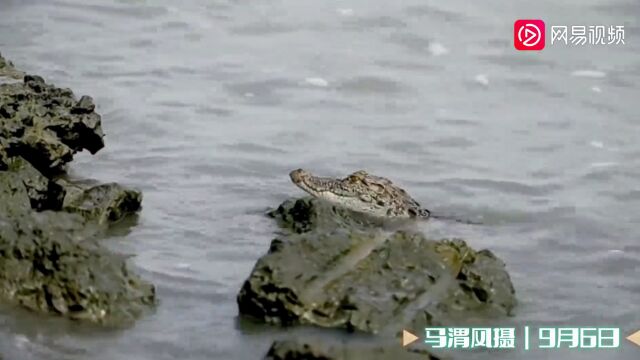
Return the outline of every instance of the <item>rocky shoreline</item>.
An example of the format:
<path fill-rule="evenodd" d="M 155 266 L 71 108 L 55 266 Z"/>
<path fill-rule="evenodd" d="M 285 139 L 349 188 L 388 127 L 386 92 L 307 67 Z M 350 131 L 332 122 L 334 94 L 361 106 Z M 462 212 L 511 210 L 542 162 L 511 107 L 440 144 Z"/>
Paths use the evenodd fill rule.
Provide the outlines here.
<path fill-rule="evenodd" d="M 48 85 L 41 76 L 24 74 L 0 55 L 0 300 L 14 303 L 34 311 L 113 326 L 128 325 L 156 303 L 155 287 L 130 271 L 123 256 L 112 253 L 101 247 L 98 241 L 110 225 L 141 210 L 142 193 L 115 183 L 95 184 L 68 178 L 65 171 L 74 154 L 84 150 L 94 154 L 104 147 L 100 115 L 95 112 L 95 106 L 91 97 L 83 96 L 77 99 L 71 90 Z"/>
<path fill-rule="evenodd" d="M 394 345 L 361 349 L 362 358 L 372 359 L 383 358 L 376 354 L 401 350 L 399 337 L 402 328 L 418 332 L 426 327 L 462 325 L 510 316 L 517 304 L 514 287 L 502 261 L 489 250 L 476 251 L 461 239 L 432 240 L 411 229 L 381 229 L 352 213 L 322 203 L 311 197 L 287 201 L 268 214 L 276 220 L 281 229 L 280 234 L 271 243 L 269 250 L 257 263 L 237 296 L 240 314 L 264 323 L 290 326 L 300 324 L 372 334 L 385 339 L 398 338 Z M 312 343 L 283 340 L 274 343 L 266 358 L 271 359 L 345 359 L 344 350 L 330 352 L 331 344 Z M 402 356 L 410 356 L 405 350 Z"/>

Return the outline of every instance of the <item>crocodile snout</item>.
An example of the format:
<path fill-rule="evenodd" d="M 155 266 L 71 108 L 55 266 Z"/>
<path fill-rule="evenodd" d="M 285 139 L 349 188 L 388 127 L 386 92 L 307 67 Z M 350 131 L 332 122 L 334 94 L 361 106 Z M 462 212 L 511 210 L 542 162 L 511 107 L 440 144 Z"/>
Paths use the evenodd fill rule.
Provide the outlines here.
<path fill-rule="evenodd" d="M 291 171 L 289 175 L 291 179 L 294 183 L 298 183 L 302 182 L 304 177 L 306 176 L 306 172 L 302 169 L 297 169 L 292 171 Z"/>

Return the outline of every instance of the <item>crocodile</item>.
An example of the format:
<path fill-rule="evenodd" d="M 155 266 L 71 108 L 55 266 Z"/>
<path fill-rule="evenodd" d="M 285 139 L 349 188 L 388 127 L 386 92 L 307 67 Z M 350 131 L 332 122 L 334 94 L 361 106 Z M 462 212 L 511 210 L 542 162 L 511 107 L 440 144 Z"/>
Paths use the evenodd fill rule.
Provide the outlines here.
<path fill-rule="evenodd" d="M 431 216 L 431 212 L 424 208 L 403 189 L 392 183 L 389 179 L 371 174 L 364 170 L 359 170 L 341 179 L 316 176 L 304 169 L 296 169 L 289 173 L 292 182 L 300 188 L 314 197 L 325 200 L 332 204 L 357 212 L 371 215 L 377 217 L 403 219 L 411 219 L 416 218 L 427 219 Z"/>

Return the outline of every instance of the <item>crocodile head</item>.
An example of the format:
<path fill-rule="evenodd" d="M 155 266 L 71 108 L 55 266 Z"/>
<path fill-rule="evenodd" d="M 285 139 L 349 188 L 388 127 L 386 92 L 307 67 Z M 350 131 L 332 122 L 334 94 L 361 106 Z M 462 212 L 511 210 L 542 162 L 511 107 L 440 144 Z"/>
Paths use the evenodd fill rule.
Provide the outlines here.
<path fill-rule="evenodd" d="M 412 198 L 402 189 L 393 184 L 389 179 L 368 174 L 365 170 L 357 171 L 342 179 L 338 178 L 321 177 L 315 176 L 309 172 L 302 169 L 296 169 L 289 174 L 293 183 L 314 197 L 325 200 L 334 205 L 340 206 L 354 211 L 368 214 L 379 217 L 405 218 L 424 217 L 429 217 L 429 211 L 421 208 L 419 203 Z"/>

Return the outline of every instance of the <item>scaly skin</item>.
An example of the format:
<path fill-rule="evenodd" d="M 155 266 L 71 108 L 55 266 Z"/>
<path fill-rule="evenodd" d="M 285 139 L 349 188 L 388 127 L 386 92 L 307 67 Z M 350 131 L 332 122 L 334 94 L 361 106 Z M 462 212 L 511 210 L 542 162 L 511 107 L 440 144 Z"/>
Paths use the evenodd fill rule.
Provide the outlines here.
<path fill-rule="evenodd" d="M 315 176 L 309 172 L 302 169 L 296 169 L 289 174 L 293 183 L 316 198 L 323 199 L 333 204 L 358 212 L 369 214 L 377 217 L 396 218 L 429 218 L 430 214 L 429 210 L 422 208 L 418 202 L 412 198 L 402 189 L 393 184 L 389 179 L 368 174 L 364 169 L 357 171 L 342 179 Z"/>

